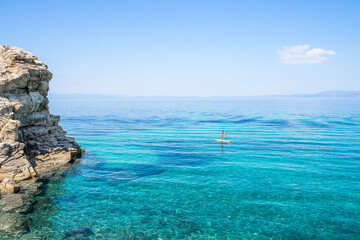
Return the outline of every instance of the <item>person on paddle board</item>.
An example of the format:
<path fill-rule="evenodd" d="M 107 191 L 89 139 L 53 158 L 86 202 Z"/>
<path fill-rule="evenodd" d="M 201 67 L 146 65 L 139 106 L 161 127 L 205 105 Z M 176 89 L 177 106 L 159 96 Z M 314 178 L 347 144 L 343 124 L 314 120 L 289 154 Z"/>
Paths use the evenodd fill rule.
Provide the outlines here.
<path fill-rule="evenodd" d="M 215 139 L 215 141 L 223 143 L 224 142 L 229 143 L 230 145 L 231 141 L 232 140 L 224 140 L 224 133 L 226 138 L 226 132 L 223 130 L 221 134 L 221 139 Z"/>

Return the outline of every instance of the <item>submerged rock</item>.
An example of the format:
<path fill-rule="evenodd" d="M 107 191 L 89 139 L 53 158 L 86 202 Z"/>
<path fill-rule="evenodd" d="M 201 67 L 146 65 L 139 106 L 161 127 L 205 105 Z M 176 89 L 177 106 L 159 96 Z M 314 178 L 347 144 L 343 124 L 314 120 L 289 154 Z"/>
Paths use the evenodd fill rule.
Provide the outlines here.
<path fill-rule="evenodd" d="M 0 232 L 11 234 L 21 234 L 25 233 L 29 231 L 29 225 L 28 220 L 18 213 L 2 213 L 0 216 Z"/>
<path fill-rule="evenodd" d="M 88 227 L 84 226 L 80 226 L 80 227 L 70 229 L 65 232 L 65 237 L 71 239 L 85 239 L 94 234 L 92 230 Z"/>

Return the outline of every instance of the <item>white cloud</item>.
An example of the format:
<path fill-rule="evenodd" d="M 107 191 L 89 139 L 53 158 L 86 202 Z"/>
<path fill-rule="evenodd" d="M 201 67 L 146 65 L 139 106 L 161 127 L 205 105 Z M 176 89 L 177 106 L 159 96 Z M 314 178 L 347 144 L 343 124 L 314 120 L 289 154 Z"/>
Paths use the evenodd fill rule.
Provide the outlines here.
<path fill-rule="evenodd" d="M 310 45 L 306 44 L 307 45 L 289 46 L 284 46 L 282 50 L 277 50 L 277 52 L 281 62 L 287 64 L 313 64 L 320 63 L 324 62 L 328 60 L 328 56 L 337 54 L 334 51 L 330 50 L 326 50 L 319 48 L 314 48 L 310 49 Z"/>

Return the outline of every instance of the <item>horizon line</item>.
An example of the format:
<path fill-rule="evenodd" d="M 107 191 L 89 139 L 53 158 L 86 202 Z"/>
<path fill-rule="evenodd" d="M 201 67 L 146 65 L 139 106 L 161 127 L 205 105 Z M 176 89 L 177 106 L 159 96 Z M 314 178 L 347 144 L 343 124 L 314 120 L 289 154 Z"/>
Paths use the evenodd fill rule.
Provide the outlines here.
<path fill-rule="evenodd" d="M 360 97 L 360 90 L 326 90 L 328 91 L 324 91 L 312 93 L 306 93 L 284 94 L 279 94 L 257 95 L 244 95 L 222 96 L 177 96 L 155 95 L 132 95 L 116 94 L 108 93 L 110 94 L 92 93 L 57 93 L 49 92 L 49 95 L 69 95 L 92 96 L 100 96 L 113 97 L 136 98 L 143 98 L 147 97 L 154 98 L 231 98 L 254 97 L 301 97 L 310 96 L 314 97 L 318 96 L 319 97 L 323 97 L 327 94 L 334 93 L 332 94 L 338 93 L 338 94 L 342 93 L 344 94 L 348 93 L 349 94 L 354 93 L 359 95 Z"/>

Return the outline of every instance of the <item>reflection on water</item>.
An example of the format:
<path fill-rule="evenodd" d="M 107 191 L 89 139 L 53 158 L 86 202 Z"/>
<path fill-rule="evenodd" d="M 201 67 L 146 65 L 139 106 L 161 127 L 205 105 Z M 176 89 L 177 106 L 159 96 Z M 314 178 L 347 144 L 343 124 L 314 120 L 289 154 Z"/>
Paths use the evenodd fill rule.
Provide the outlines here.
<path fill-rule="evenodd" d="M 360 234 L 359 222 L 360 200 L 359 172 L 360 162 L 360 101 L 352 99 L 245 99 L 164 99 L 152 98 L 68 99 L 50 99 L 52 111 L 62 116 L 61 124 L 87 151 L 81 162 L 73 166 L 65 173 L 43 181 L 43 186 L 35 198 L 34 210 L 21 216 L 26 219 L 29 231 L 20 239 L 272 239 L 356 239 Z M 225 144 L 215 142 L 224 129 L 233 143 Z M 12 235 L 7 239 L 17 239 Z"/>

